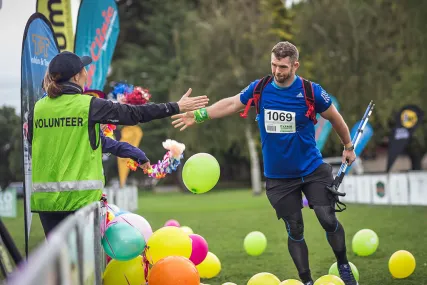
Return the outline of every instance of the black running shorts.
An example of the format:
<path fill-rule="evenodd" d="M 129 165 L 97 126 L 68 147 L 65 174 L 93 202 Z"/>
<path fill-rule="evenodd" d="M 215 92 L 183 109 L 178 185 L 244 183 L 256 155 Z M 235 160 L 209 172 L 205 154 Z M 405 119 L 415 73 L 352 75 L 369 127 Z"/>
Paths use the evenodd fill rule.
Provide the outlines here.
<path fill-rule="evenodd" d="M 334 207 L 334 202 L 333 197 L 325 187 L 331 185 L 333 181 L 332 166 L 326 163 L 322 163 L 314 172 L 304 177 L 298 178 L 273 179 L 267 178 L 266 182 L 267 196 L 271 204 L 275 210 L 279 219 L 294 213 L 302 209 L 303 208 L 302 199 L 302 192 L 308 200 L 310 208 L 314 206 L 329 206 Z"/>

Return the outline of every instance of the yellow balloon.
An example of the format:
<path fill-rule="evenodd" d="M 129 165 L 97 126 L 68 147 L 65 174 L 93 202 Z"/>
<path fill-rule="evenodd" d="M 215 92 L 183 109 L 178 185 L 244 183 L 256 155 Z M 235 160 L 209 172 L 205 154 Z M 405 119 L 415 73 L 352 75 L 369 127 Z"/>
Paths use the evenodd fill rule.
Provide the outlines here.
<path fill-rule="evenodd" d="M 106 217 L 107 223 L 111 222 L 115 217 L 115 215 L 113 211 L 107 210 Z"/>
<path fill-rule="evenodd" d="M 250 279 L 247 284 L 248 285 L 278 285 L 280 284 L 280 280 L 274 275 L 270 273 L 264 272 L 260 273 L 259 273 L 250 278 Z"/>
<path fill-rule="evenodd" d="M 216 277 L 220 272 L 221 270 L 221 265 L 220 261 L 216 255 L 209 251 L 205 259 L 198 265 L 196 267 L 198 271 L 201 278 L 207 278 L 207 279 Z"/>
<path fill-rule="evenodd" d="M 150 263 L 154 264 L 161 259 L 168 256 L 184 256 L 182 257 L 190 258 L 192 250 L 192 242 L 188 234 L 187 234 L 181 229 L 177 227 L 167 226 L 169 227 L 163 227 L 153 233 L 149 239 L 147 243 L 148 250 L 147 251 L 147 257 Z"/>
<path fill-rule="evenodd" d="M 190 227 L 186 226 L 181 226 L 180 228 L 189 235 L 194 233 L 192 229 Z"/>
<path fill-rule="evenodd" d="M 405 250 L 399 250 L 392 255 L 389 260 L 389 270 L 391 274 L 394 278 L 401 279 L 409 277 L 414 271 L 416 266 L 416 262 L 414 256 L 409 252 Z"/>
<path fill-rule="evenodd" d="M 303 283 L 297 280 L 293 279 L 287 279 L 289 280 L 285 280 L 278 285 L 304 285 Z"/>
<path fill-rule="evenodd" d="M 103 285 L 134 285 L 145 284 L 145 280 L 144 265 L 142 261 L 142 257 L 139 256 L 131 260 L 125 261 L 111 260 L 108 264 L 104 272 L 103 277 Z"/>
<path fill-rule="evenodd" d="M 317 281 L 313 284 L 316 285 L 345 285 L 345 284 L 340 277 L 333 275 L 325 275 L 316 280 Z"/>

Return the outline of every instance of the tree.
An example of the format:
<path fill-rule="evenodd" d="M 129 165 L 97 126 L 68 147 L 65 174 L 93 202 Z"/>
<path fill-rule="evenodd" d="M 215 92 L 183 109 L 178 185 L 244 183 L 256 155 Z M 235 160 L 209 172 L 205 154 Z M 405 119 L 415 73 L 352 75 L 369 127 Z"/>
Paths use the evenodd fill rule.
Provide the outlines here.
<path fill-rule="evenodd" d="M 394 119 L 394 113 L 408 102 L 427 106 L 420 93 L 425 82 L 423 76 L 426 65 L 421 65 L 417 58 L 424 48 L 419 39 L 425 39 L 423 24 L 420 7 L 413 4 L 411 12 L 409 1 L 395 1 L 389 0 L 361 1 L 318 0 L 320 1 L 304 1 L 297 6 L 296 26 L 299 31 L 295 39 L 301 48 L 302 65 L 307 58 L 313 61 L 314 67 L 312 80 L 320 82 L 327 91 L 336 96 L 341 105 L 342 113 L 350 127 L 361 117 L 370 99 L 376 101 L 377 106 L 370 121 L 375 127 L 374 145 L 380 144 L 391 132 L 390 119 Z M 409 149 L 414 152 L 412 158 L 420 157 L 426 152 L 424 132 L 420 130 L 416 134 L 413 144 Z M 325 154 L 340 153 L 341 148 L 335 135 L 325 149 Z M 419 22 L 415 24 L 414 15 Z"/>
<path fill-rule="evenodd" d="M 0 188 L 5 188 L 9 183 L 18 179 L 23 179 L 22 170 L 22 164 L 23 162 L 21 146 L 22 145 L 21 138 L 21 132 L 22 128 L 20 122 L 20 117 L 15 112 L 15 108 L 4 106 L 0 108 L 0 133 L 2 134 L 0 137 Z"/>

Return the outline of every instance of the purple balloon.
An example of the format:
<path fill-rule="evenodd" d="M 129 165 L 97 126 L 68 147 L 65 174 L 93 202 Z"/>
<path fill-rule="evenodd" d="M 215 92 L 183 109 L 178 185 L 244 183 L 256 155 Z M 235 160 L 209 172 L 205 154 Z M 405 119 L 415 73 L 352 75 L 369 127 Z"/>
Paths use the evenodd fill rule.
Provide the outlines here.
<path fill-rule="evenodd" d="M 180 223 L 178 221 L 171 219 L 172 220 L 168 220 L 165 224 L 164 227 L 169 226 L 180 227 Z"/>
<path fill-rule="evenodd" d="M 120 214 L 122 215 L 116 217 L 108 224 L 107 228 L 113 224 L 118 223 L 127 223 L 138 230 L 142 235 L 144 237 L 146 244 L 153 233 L 152 229 L 150 225 L 146 219 L 139 215 L 131 213 L 126 213 L 124 214 Z"/>
<path fill-rule="evenodd" d="M 307 198 L 304 196 L 303 199 L 303 205 L 304 207 L 308 207 L 309 206 Z"/>
<path fill-rule="evenodd" d="M 207 242 L 202 236 L 195 234 L 190 234 L 189 237 L 191 238 L 192 242 L 192 252 L 190 258 L 190 259 L 196 266 L 200 264 L 206 257 L 209 251 Z"/>

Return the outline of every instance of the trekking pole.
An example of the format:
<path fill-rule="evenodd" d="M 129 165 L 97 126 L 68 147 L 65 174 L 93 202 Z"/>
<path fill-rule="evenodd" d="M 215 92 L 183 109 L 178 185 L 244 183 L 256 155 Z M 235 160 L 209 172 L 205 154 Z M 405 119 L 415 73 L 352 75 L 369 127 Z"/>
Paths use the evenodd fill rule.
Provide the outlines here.
<path fill-rule="evenodd" d="M 341 196 L 345 196 L 346 194 L 347 193 L 339 192 L 338 189 L 342 182 L 346 172 L 348 166 L 348 161 L 347 161 L 343 163 L 342 163 L 339 170 L 337 175 L 334 180 L 331 186 L 326 187 L 329 191 L 335 195 Z M 372 100 L 371 100 L 359 125 L 356 133 L 352 140 L 352 143 L 355 150 L 357 145 L 365 127 L 373 110 L 375 105 Z"/>

